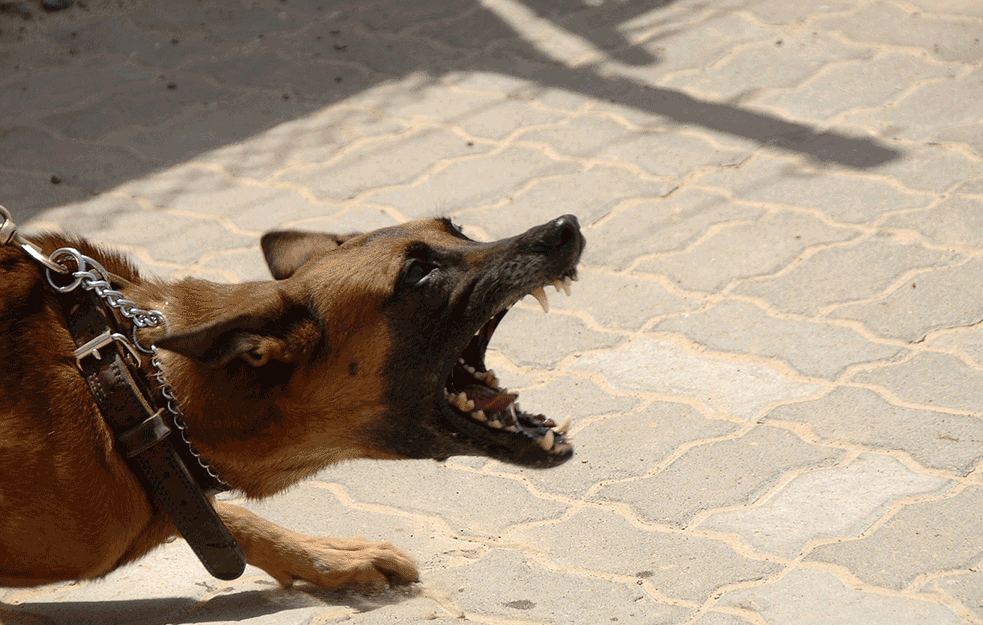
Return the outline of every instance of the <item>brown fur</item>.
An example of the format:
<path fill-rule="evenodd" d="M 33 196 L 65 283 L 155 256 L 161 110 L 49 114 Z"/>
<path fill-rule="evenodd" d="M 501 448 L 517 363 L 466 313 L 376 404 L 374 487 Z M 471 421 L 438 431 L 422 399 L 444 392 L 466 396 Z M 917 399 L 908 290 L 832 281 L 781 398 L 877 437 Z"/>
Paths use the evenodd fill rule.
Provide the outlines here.
<path fill-rule="evenodd" d="M 447 359 L 443 353 L 425 357 L 410 343 L 420 330 L 399 325 L 423 301 L 416 292 L 399 286 L 409 247 L 422 245 L 442 253 L 448 275 L 475 276 L 501 248 L 469 241 L 444 220 L 429 220 L 355 237 L 290 233 L 264 238 L 264 250 L 276 281 L 221 285 L 190 278 L 172 284 L 142 277 L 127 260 L 77 239 L 48 235 L 34 239 L 47 255 L 58 247 L 73 246 L 125 280 L 124 296 L 144 308 L 161 310 L 168 318 L 169 332 L 144 335 L 162 348 L 159 353 L 170 384 L 179 399 L 194 444 L 228 483 L 251 498 L 273 495 L 330 464 L 349 458 L 445 457 L 454 453 L 478 453 L 431 422 L 438 375 L 421 364 Z M 139 483 L 115 449 L 113 439 L 73 361 L 74 346 L 52 292 L 37 265 L 13 245 L 0 248 L 0 355 L 0 586 L 30 586 L 63 580 L 98 578 L 146 553 L 176 532 L 164 514 L 153 509 Z M 350 583 L 412 582 L 418 577 L 411 559 L 387 543 L 306 537 L 278 527 L 237 506 L 217 501 L 214 507 L 245 552 L 248 562 L 265 570 L 285 586 L 299 579 L 328 588 Z M 520 296 L 545 278 L 535 275 L 514 286 Z M 453 300 L 460 288 L 448 285 L 445 296 Z M 406 441 L 421 441 L 419 450 L 407 451 Z"/>

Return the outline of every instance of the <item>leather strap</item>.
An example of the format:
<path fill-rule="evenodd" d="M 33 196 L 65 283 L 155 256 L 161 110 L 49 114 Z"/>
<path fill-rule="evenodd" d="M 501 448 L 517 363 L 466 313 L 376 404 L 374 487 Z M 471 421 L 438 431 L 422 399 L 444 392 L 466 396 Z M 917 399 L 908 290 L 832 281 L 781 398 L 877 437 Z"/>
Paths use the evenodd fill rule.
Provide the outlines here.
<path fill-rule="evenodd" d="M 103 417 L 115 435 L 118 449 L 143 485 L 153 508 L 164 510 L 210 574 L 219 579 L 230 580 L 241 576 L 245 566 L 245 556 L 213 508 L 177 451 L 184 441 L 174 436 L 163 418 L 163 410 L 153 411 L 150 392 L 141 376 L 133 376 L 126 359 L 133 357 L 121 348 L 121 342 L 113 334 L 120 332 L 119 323 L 93 292 L 78 289 L 59 296 L 70 331 L 77 346 L 76 362 L 87 382 Z M 191 450 L 185 450 L 185 460 Z"/>

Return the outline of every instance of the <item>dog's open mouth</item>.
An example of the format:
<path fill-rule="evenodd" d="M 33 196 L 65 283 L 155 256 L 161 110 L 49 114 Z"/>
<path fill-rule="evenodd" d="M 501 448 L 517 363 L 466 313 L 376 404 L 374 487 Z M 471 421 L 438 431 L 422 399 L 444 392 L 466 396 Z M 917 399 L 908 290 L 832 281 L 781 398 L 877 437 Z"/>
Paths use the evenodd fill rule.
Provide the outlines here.
<path fill-rule="evenodd" d="M 492 316 L 473 336 L 453 366 L 444 383 L 443 395 L 447 406 L 445 412 L 458 430 L 475 440 L 506 453 L 493 455 L 524 466 L 548 467 L 560 464 L 572 456 L 573 448 L 567 433 L 571 422 L 568 418 L 560 425 L 543 415 L 524 412 L 519 408 L 518 395 L 501 386 L 494 372 L 485 366 L 485 355 L 490 339 L 504 316 L 516 301 L 511 301 Z M 577 269 L 571 269 L 552 284 L 557 290 L 569 294 L 571 282 L 577 280 Z M 538 300 L 544 311 L 548 313 L 548 302 L 542 285 L 529 293 Z"/>

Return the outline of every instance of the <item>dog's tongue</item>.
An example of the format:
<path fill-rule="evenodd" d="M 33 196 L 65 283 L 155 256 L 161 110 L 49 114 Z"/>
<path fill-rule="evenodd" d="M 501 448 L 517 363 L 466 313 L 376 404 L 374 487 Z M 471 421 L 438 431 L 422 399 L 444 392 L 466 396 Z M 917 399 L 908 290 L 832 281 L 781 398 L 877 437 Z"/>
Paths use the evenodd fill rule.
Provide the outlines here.
<path fill-rule="evenodd" d="M 499 391 L 483 385 L 473 385 L 465 388 L 464 391 L 467 395 L 475 404 L 475 410 L 481 410 L 487 413 L 499 412 L 505 410 L 517 399 L 518 395 L 516 394 Z"/>

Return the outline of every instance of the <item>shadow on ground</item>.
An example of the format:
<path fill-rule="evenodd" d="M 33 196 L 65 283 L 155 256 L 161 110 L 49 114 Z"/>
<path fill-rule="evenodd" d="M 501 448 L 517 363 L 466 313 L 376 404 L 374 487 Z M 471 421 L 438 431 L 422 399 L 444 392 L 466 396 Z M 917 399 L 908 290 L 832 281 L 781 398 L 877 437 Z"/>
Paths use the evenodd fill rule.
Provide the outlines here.
<path fill-rule="evenodd" d="M 591 64 L 572 67 L 545 54 L 521 36 L 497 13 L 471 0 L 376 1 L 290 0 L 248 7 L 180 0 L 168 3 L 138 2 L 120 9 L 104 0 L 51 15 L 34 10 L 31 20 L 16 11 L 0 11 L 0 175 L 5 179 L 4 199 L 22 221 L 45 209 L 84 199 L 130 180 L 186 161 L 211 150 L 243 140 L 385 83 L 414 75 L 427 77 L 432 85 L 451 72 L 488 72 L 515 77 L 544 89 L 557 89 L 630 107 L 661 118 L 662 125 L 696 125 L 805 156 L 818 163 L 857 168 L 873 167 L 896 158 L 899 153 L 874 140 L 818 129 L 726 103 L 699 100 L 684 93 L 597 71 Z M 667 14 L 671 0 L 652 0 L 591 6 L 557 0 L 500 0 L 508 9 L 539 18 L 626 66 L 650 66 L 660 62 L 653 42 L 683 28 L 672 25 L 679 13 Z M 632 45 L 621 32 L 624 24 L 633 20 L 659 32 L 642 46 Z"/>

